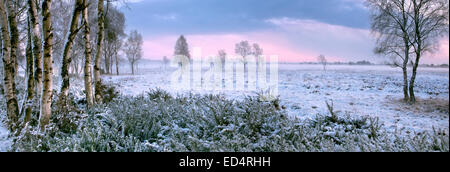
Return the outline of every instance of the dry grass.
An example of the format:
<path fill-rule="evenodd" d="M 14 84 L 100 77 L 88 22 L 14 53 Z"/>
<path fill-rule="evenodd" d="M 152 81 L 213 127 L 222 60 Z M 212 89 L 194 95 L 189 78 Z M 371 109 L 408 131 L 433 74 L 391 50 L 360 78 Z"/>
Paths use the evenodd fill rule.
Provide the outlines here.
<path fill-rule="evenodd" d="M 417 103 L 413 104 L 412 105 L 408 103 L 403 101 L 403 99 L 395 98 L 388 99 L 387 102 L 384 104 L 391 106 L 395 106 L 394 108 L 399 111 L 408 112 L 412 112 L 418 114 L 424 114 L 422 115 L 431 114 L 436 115 L 449 116 L 449 99 L 432 98 L 424 99 L 417 98 Z"/>

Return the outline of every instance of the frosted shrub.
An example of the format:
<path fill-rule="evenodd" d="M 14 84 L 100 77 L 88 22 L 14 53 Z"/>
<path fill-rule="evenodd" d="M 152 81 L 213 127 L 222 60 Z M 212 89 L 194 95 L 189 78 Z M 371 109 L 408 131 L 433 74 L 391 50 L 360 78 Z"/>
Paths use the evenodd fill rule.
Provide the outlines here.
<path fill-rule="evenodd" d="M 449 151 L 448 131 L 438 130 L 432 133 L 417 133 L 406 136 L 385 131 L 376 119 L 366 117 L 356 118 L 336 114 L 322 114 L 310 120 L 301 120 L 288 116 L 286 112 L 274 106 L 272 102 L 261 101 L 258 97 L 248 97 L 240 101 L 227 99 L 220 95 L 209 95 L 203 96 L 190 94 L 185 96 L 173 96 L 162 90 L 156 89 L 144 95 L 133 97 L 120 96 L 105 104 L 99 105 L 80 115 L 71 123 L 76 124 L 76 130 L 63 130 L 58 128 L 54 121 L 46 134 L 41 134 L 32 127 L 26 127 L 19 137 L 15 138 L 11 151 L 94 151 L 109 152 L 124 151 L 129 152 L 176 151 L 220 151 L 262 152 L 271 151 L 405 151 Z"/>
<path fill-rule="evenodd" d="M 118 96 L 119 96 L 119 93 L 114 86 L 110 85 L 103 85 L 105 84 L 101 85 L 101 89 L 103 98 L 103 102 L 106 103 L 111 101 Z"/>

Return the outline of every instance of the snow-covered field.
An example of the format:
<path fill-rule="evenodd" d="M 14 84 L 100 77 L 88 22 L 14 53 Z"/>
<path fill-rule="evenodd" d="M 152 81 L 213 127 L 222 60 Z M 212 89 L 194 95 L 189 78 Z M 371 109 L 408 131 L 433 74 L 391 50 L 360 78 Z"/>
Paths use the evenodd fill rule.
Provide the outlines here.
<path fill-rule="evenodd" d="M 403 95 L 401 87 L 402 83 L 402 74 L 399 69 L 386 66 L 367 66 L 329 65 L 326 72 L 322 70 L 322 66 L 318 65 L 290 64 L 279 64 L 279 91 L 281 102 L 289 114 L 301 118 L 311 118 L 318 114 L 328 114 L 325 101 L 334 102 L 334 107 L 341 115 L 378 117 L 389 131 L 418 132 L 435 128 L 441 128 L 448 132 L 449 124 L 449 68 L 420 68 L 416 84 L 416 96 L 419 101 L 417 105 L 413 106 L 405 104 L 401 101 Z M 170 77 L 175 68 L 164 68 L 161 62 L 146 62 L 140 64 L 137 75 L 104 76 L 104 81 L 114 84 L 125 95 L 138 95 L 155 88 L 161 88 L 173 94 L 181 94 L 189 92 L 204 94 L 223 94 L 230 98 L 240 99 L 247 95 L 256 95 L 257 91 L 222 91 L 218 92 L 206 91 L 176 91 L 170 89 Z"/>
<path fill-rule="evenodd" d="M 0 121 L 0 152 L 4 152 L 8 150 L 12 143 L 11 139 L 9 137 L 8 139 L 9 132 L 1 123 Z"/>
<path fill-rule="evenodd" d="M 327 66 L 327 71 L 323 71 L 321 65 L 287 64 L 279 64 L 279 94 L 282 107 L 292 116 L 303 119 L 314 118 L 317 114 L 328 115 L 325 101 L 333 102 L 335 111 L 341 115 L 378 117 L 388 131 L 403 133 L 430 131 L 434 128 L 444 130 L 447 134 L 449 130 L 449 68 L 420 68 L 416 84 L 416 96 L 419 102 L 413 106 L 405 104 L 401 101 L 403 94 L 401 89 L 402 81 L 402 75 L 400 70 L 386 66 L 365 66 L 331 65 Z M 160 88 L 165 90 L 174 95 L 190 93 L 201 94 L 222 94 L 231 99 L 241 99 L 247 96 L 256 96 L 259 91 L 222 91 L 218 92 L 208 91 L 181 91 L 171 90 L 170 83 L 170 77 L 176 68 L 164 68 L 161 62 L 142 62 L 139 66 L 136 75 L 127 74 L 128 66 L 121 66 L 121 75 L 103 75 L 103 82 L 114 85 L 124 95 L 133 96 L 140 95 L 151 89 Z M 8 131 L 0 122 L 0 152 L 8 150 L 12 142 L 12 138 L 8 138 Z M 71 92 L 75 97 L 84 98 L 82 79 L 74 79 L 71 83 Z M 60 84 L 55 83 L 55 89 Z"/>

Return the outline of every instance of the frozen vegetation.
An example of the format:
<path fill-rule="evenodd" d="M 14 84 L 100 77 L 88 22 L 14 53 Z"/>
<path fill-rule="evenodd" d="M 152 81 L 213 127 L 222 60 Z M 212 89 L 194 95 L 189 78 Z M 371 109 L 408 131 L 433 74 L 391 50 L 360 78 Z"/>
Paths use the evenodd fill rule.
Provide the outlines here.
<path fill-rule="evenodd" d="M 9 134 L 5 128 L 0 126 L 0 151 L 7 151 L 238 151 L 449 151 L 448 80 L 448 68 L 423 68 L 418 78 L 417 89 L 418 105 L 412 106 L 402 103 L 400 90 L 401 74 L 396 69 L 385 66 L 327 66 L 327 72 L 321 70 L 322 66 L 314 65 L 280 64 L 279 75 L 280 99 L 265 102 L 257 92 L 231 91 L 222 92 L 196 91 L 170 91 L 169 76 L 174 69 L 162 67 L 160 62 L 141 63 L 136 72 L 138 75 L 103 76 L 106 85 L 104 89 L 105 103 L 85 111 L 85 102 L 81 79 L 73 78 L 70 92 L 71 108 L 62 110 L 55 109 L 51 124 L 46 134 L 38 133 L 36 116 L 21 132 Z M 5 103 L 1 101 L 0 109 L 4 115 Z M 19 87 L 19 96 L 23 94 L 24 87 Z"/>
<path fill-rule="evenodd" d="M 378 117 L 388 130 L 395 131 L 413 132 L 432 131 L 433 127 L 446 129 L 448 132 L 449 124 L 449 68 L 419 68 L 419 73 L 416 85 L 416 95 L 420 101 L 415 105 L 411 106 L 402 102 L 402 74 L 400 69 L 387 66 L 345 65 L 328 65 L 326 73 L 320 65 L 286 64 L 279 64 L 279 89 L 280 99 L 288 114 L 303 119 L 310 119 L 317 114 L 327 113 L 325 101 L 333 101 L 337 111 L 342 114 L 354 116 L 365 116 Z M 138 95 L 152 88 L 162 88 L 173 94 L 181 93 L 170 89 L 170 74 L 176 69 L 170 68 L 164 69 L 159 62 L 150 62 L 139 65 L 139 75 L 133 76 L 129 75 L 109 76 L 104 77 L 105 81 L 116 86 L 122 94 L 131 96 Z M 216 92 L 204 91 L 192 91 L 199 94 L 224 94 L 227 98 L 240 99 L 246 96 L 255 96 L 260 91 L 222 91 Z"/>
<path fill-rule="evenodd" d="M 277 101 L 267 102 L 259 101 L 258 97 L 247 97 L 240 101 L 231 100 L 219 95 L 190 95 L 174 97 L 162 90 L 153 90 L 144 94 L 133 97 L 118 97 L 103 106 L 98 106 L 83 114 L 71 113 L 54 118 L 51 126 L 44 135 L 30 127 L 25 127 L 19 137 L 15 138 L 15 143 L 12 147 L 11 151 L 151 151 L 232 151 L 333 151 L 448 151 L 448 136 L 441 131 L 427 132 L 401 136 L 385 131 L 377 119 L 368 117 L 364 118 L 336 115 L 331 106 L 327 115 L 319 115 L 309 120 L 303 120 L 287 115 L 285 111 L 278 109 Z"/>
<path fill-rule="evenodd" d="M 147 10 L 146 3 L 139 4 L 139 8 L 122 11 L 122 2 L 81 0 L 35 3 L 31 1 L 0 1 L 1 59 L 0 110 L 0 151 L 221 151 L 449 151 L 449 68 L 426 68 L 424 57 L 434 63 L 446 62 L 448 42 L 442 41 L 449 38 L 448 0 L 393 0 L 387 1 L 365 0 L 364 11 L 370 17 L 370 37 L 366 22 L 349 26 L 345 17 L 330 23 L 324 22 L 323 16 L 336 17 L 333 13 L 325 12 L 320 21 L 313 15 L 297 14 L 287 11 L 290 15 L 255 15 L 251 8 L 233 9 L 229 12 L 245 10 L 246 17 L 232 17 L 222 10 L 220 15 L 213 15 L 218 10 L 203 10 L 195 16 L 207 16 L 205 26 L 194 26 L 188 14 L 180 14 L 184 19 L 179 21 L 177 15 L 167 18 L 155 14 L 152 18 L 161 18 L 164 22 L 146 17 L 140 11 L 147 13 L 167 10 L 171 5 L 153 4 Z M 318 65 L 280 64 L 277 56 L 266 56 L 272 63 L 266 71 L 262 55 L 274 53 L 280 55 L 280 61 L 304 61 L 320 51 L 326 52 L 331 59 L 323 55 L 318 56 Z M 242 32 L 235 29 L 207 26 L 221 17 L 241 21 L 230 23 L 248 31 Z M 363 58 L 375 56 L 388 58 L 388 62 L 399 68 L 372 64 Z M 297 11 L 313 4 L 282 2 L 279 7 Z M 198 58 L 202 56 L 201 49 L 194 46 L 201 46 L 210 53 L 208 49 L 217 48 L 219 58 L 205 56 L 200 64 Z M 353 65 L 329 65 L 328 60 L 349 60 L 358 56 L 362 58 Z M 165 57 L 162 63 L 144 59 L 173 54 L 170 63 L 179 70 L 167 66 L 169 59 Z M 172 52 L 167 44 L 181 32 L 187 31 L 179 28 L 189 29 L 188 35 L 179 35 Z M 228 90 L 233 83 L 238 91 L 208 89 L 225 83 Z M 239 41 L 232 52 L 227 52 L 234 41 Z M 265 77 L 271 81 L 266 88 L 261 81 Z M 181 75 L 183 84 L 172 87 Z M 270 70 L 268 77 L 256 75 Z M 140 20 L 158 25 L 141 25 Z M 264 89 L 243 90 L 258 86 Z M 128 16 L 135 9 L 138 15 Z M 224 79 L 217 73 L 226 72 Z M 128 23 L 126 16 L 135 18 Z M 174 29 L 172 19 L 179 26 Z M 188 76 L 192 76 L 193 83 L 189 83 Z M 189 89 L 201 85 L 202 89 Z M 369 46 L 373 51 L 369 55 Z M 234 68 L 234 74 L 229 73 Z"/>

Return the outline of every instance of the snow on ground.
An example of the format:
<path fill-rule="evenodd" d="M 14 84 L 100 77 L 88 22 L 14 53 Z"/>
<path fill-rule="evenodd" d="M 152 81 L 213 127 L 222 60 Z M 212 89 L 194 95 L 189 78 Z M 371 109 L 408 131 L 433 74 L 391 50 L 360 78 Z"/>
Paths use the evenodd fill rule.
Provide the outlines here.
<path fill-rule="evenodd" d="M 281 100 L 281 104 L 285 106 L 288 114 L 301 118 L 311 118 L 318 114 L 327 114 L 325 101 L 334 102 L 334 109 L 343 115 L 353 115 L 378 117 L 389 131 L 418 132 L 435 128 L 442 128 L 448 132 L 449 124 L 449 68 L 419 68 L 419 73 L 416 84 L 416 96 L 419 101 L 417 105 L 411 106 L 404 104 L 401 100 L 403 95 L 402 90 L 402 74 L 400 70 L 387 66 L 363 66 L 333 65 L 327 66 L 327 72 L 323 71 L 321 65 L 283 64 L 279 64 L 279 92 Z M 155 88 L 164 89 L 173 94 L 182 94 L 190 91 L 176 91 L 170 89 L 170 77 L 175 68 L 164 69 L 160 62 L 148 62 L 140 64 L 137 75 L 103 76 L 104 82 L 115 84 L 122 94 L 135 96 Z M 190 92 L 203 94 L 210 93 L 223 93 L 229 98 L 242 98 L 247 95 L 256 95 L 256 91 L 223 91 L 219 92 L 203 91 L 192 91 Z"/>
<path fill-rule="evenodd" d="M 10 147 L 12 143 L 12 138 L 8 138 L 9 132 L 7 128 L 5 127 L 4 127 L 2 122 L 0 122 L 0 152 L 6 152 Z"/>
<path fill-rule="evenodd" d="M 326 113 L 326 110 L 324 101 L 329 100 L 334 102 L 335 109 L 341 111 L 342 114 L 378 117 L 384 123 L 386 127 L 392 131 L 396 129 L 408 131 L 413 131 L 432 130 L 432 127 L 448 129 L 449 125 L 448 105 L 449 87 L 448 83 L 449 81 L 448 69 L 441 70 L 431 69 L 423 69 L 417 79 L 416 90 L 416 95 L 420 101 L 415 109 L 405 109 L 411 106 L 402 103 L 401 100 L 403 96 L 402 89 L 402 74 L 398 71 L 386 66 L 331 66 L 327 73 L 319 70 L 309 70 L 308 67 L 298 66 L 298 68 L 293 67 L 287 70 L 280 67 L 280 93 L 282 98 L 290 109 L 292 114 L 307 118 L 316 113 Z M 428 106 L 427 102 L 430 104 L 436 104 L 436 102 L 445 102 L 440 106 Z"/>
<path fill-rule="evenodd" d="M 430 131 L 434 128 L 445 129 L 448 134 L 449 122 L 449 68 L 419 68 L 419 73 L 416 84 L 416 95 L 419 101 L 415 106 L 404 104 L 401 100 L 403 95 L 402 90 L 402 75 L 400 70 L 386 66 L 361 66 L 333 65 L 327 66 L 327 71 L 323 71 L 321 65 L 279 64 L 279 91 L 281 103 L 290 115 L 305 119 L 313 117 L 318 114 L 328 114 L 325 101 L 333 102 L 335 108 L 341 115 L 378 117 L 389 131 L 413 132 Z M 217 93 L 223 94 L 229 98 L 240 99 L 248 95 L 256 95 L 256 91 L 222 91 L 218 92 L 206 91 L 178 91 L 170 89 L 170 77 L 175 68 L 164 68 L 161 62 L 146 62 L 140 64 L 136 75 L 124 74 L 118 76 L 114 75 L 106 75 L 102 77 L 105 82 L 114 84 L 122 94 L 134 96 L 144 93 L 150 89 L 161 88 L 175 95 L 191 92 L 200 94 Z M 9 132 L 0 121 L 0 152 L 7 151 L 11 144 L 11 140 L 8 136 Z M 82 80 L 75 80 L 71 84 L 71 92 L 76 97 L 84 97 Z M 126 73 L 128 67 L 122 67 L 121 72 Z M 55 86 L 60 84 L 55 82 Z"/>

